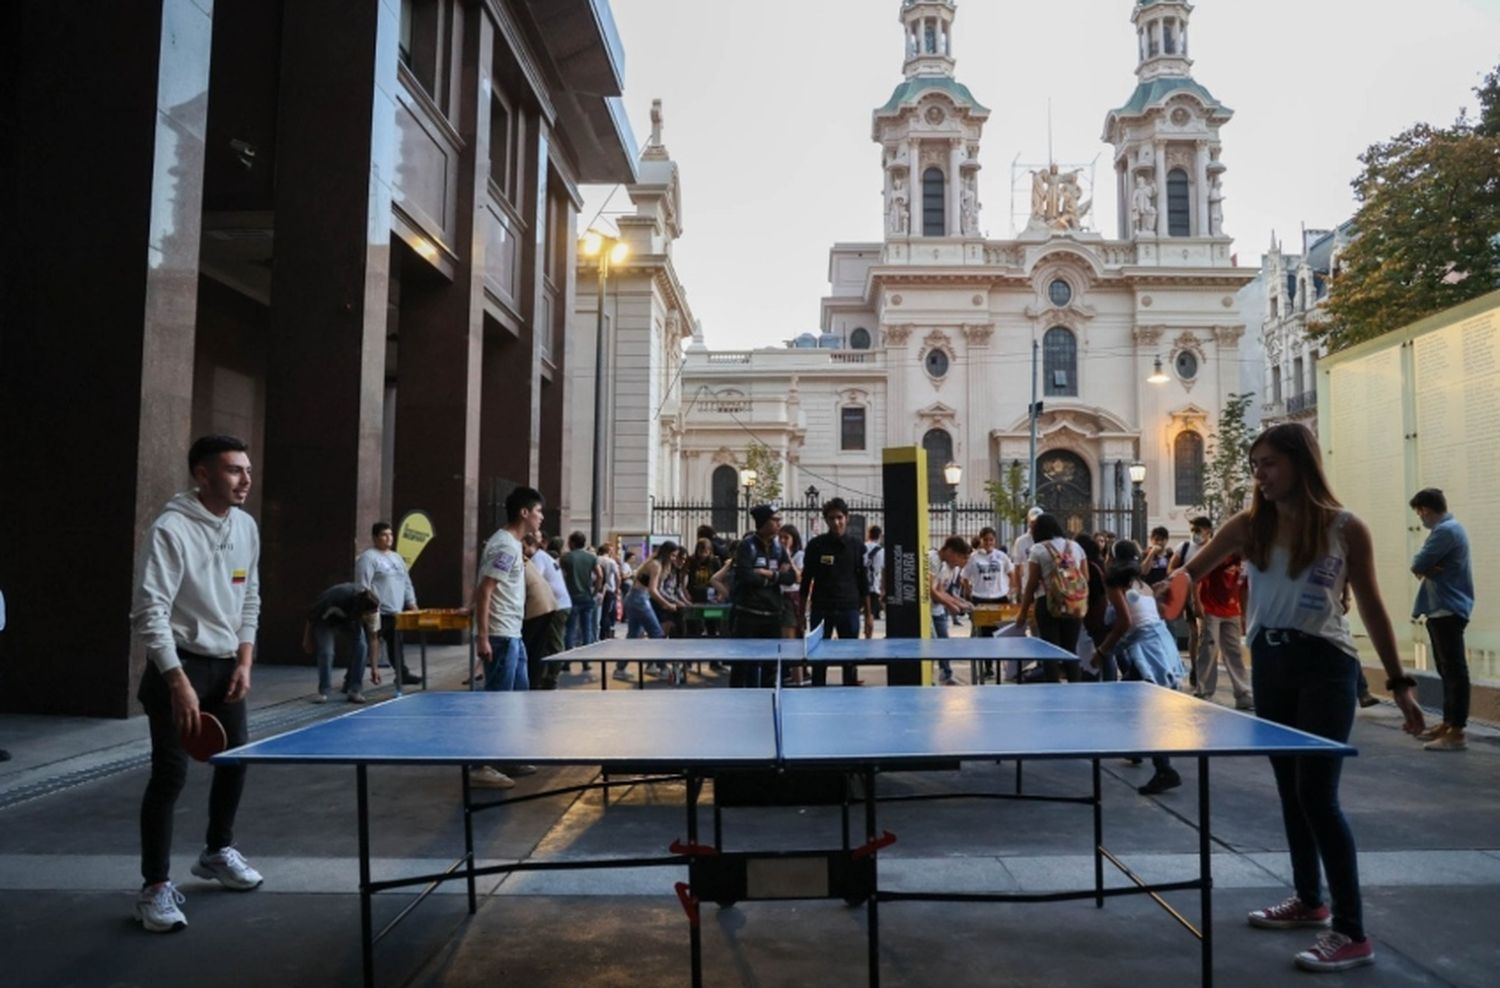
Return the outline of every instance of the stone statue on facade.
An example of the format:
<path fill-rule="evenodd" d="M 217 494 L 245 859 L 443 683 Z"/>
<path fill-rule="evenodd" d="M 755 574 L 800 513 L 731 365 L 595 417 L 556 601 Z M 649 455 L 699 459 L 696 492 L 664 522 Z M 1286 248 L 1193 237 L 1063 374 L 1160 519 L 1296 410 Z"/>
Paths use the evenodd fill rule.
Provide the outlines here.
<path fill-rule="evenodd" d="M 663 114 L 663 101 L 659 99 L 653 99 L 650 114 L 652 129 L 649 143 L 653 146 L 662 146 Z"/>
<path fill-rule="evenodd" d="M 1082 219 L 1091 210 L 1092 200 L 1082 201 L 1082 188 L 1079 180 L 1082 170 L 1076 169 L 1057 178 L 1058 199 L 1057 212 L 1053 224 L 1054 228 L 1065 230 L 1076 230 L 1082 228 Z"/>
<path fill-rule="evenodd" d="M 1156 202 L 1156 192 L 1154 187 L 1143 174 L 1136 177 L 1136 186 L 1132 195 L 1131 212 L 1134 233 L 1151 235 L 1157 233 L 1158 212 Z"/>
<path fill-rule="evenodd" d="M 971 237 L 978 236 L 978 214 L 980 207 L 977 201 L 977 196 L 971 179 L 965 182 L 961 198 L 961 214 L 962 232 L 964 236 Z"/>
<path fill-rule="evenodd" d="M 1210 236 L 1223 236 L 1223 206 L 1224 196 L 1220 179 L 1216 174 L 1211 182 L 1208 196 L 1209 208 Z"/>
<path fill-rule="evenodd" d="M 908 231 L 908 211 L 907 198 L 904 179 L 898 175 L 893 181 L 887 220 L 887 228 L 889 233 L 897 235 L 905 235 Z"/>

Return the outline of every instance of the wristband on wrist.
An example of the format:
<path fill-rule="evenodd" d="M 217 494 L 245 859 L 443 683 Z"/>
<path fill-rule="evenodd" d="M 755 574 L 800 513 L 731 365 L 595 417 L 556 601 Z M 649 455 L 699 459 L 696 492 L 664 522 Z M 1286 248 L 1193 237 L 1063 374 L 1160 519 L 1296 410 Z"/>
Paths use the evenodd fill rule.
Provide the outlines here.
<path fill-rule="evenodd" d="M 1390 692 L 1394 693 L 1397 689 L 1404 688 L 1415 689 L 1418 685 L 1416 679 L 1409 675 L 1402 675 L 1397 677 L 1391 678 L 1386 681 L 1386 689 Z"/>

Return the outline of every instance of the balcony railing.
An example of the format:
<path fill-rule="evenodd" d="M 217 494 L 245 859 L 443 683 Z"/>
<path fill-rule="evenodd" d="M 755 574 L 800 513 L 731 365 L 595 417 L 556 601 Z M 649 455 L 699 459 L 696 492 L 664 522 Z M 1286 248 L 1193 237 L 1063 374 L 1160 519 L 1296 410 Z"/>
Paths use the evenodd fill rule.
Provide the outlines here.
<path fill-rule="evenodd" d="M 1287 400 L 1286 405 L 1287 414 L 1294 415 L 1309 412 L 1317 412 L 1317 393 L 1315 389 L 1291 397 Z"/>

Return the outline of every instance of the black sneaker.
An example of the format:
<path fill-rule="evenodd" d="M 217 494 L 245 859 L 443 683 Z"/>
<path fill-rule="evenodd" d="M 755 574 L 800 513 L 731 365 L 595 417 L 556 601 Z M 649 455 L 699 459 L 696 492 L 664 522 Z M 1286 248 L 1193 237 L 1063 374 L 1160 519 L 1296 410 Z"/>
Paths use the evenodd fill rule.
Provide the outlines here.
<path fill-rule="evenodd" d="M 1363 693 L 1358 698 L 1358 703 L 1361 708 L 1368 708 L 1379 704 L 1380 700 L 1369 693 Z"/>
<path fill-rule="evenodd" d="M 404 685 L 420 685 L 423 681 L 420 676 L 408 672 L 403 674 L 400 682 Z"/>
<path fill-rule="evenodd" d="M 1155 795 L 1181 786 L 1182 782 L 1180 775 L 1176 770 L 1170 769 L 1158 770 L 1148 782 L 1138 788 L 1138 793 L 1145 795 Z"/>

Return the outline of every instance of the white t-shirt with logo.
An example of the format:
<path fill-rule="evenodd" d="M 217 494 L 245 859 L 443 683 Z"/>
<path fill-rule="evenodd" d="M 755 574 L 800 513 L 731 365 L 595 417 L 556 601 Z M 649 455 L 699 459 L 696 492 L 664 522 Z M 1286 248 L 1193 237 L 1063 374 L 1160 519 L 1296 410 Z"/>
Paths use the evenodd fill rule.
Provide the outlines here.
<path fill-rule="evenodd" d="M 488 630 L 491 637 L 520 638 L 525 606 L 524 554 L 521 542 L 503 527 L 491 537 L 484 547 L 480 569 L 480 577 L 495 580 L 495 587 L 489 601 Z"/>
<path fill-rule="evenodd" d="M 991 551 L 977 550 L 972 553 L 963 570 L 963 576 L 970 584 L 972 598 L 976 600 L 996 600 L 1010 595 L 1010 577 L 1012 566 L 1009 556 L 999 547 Z"/>

